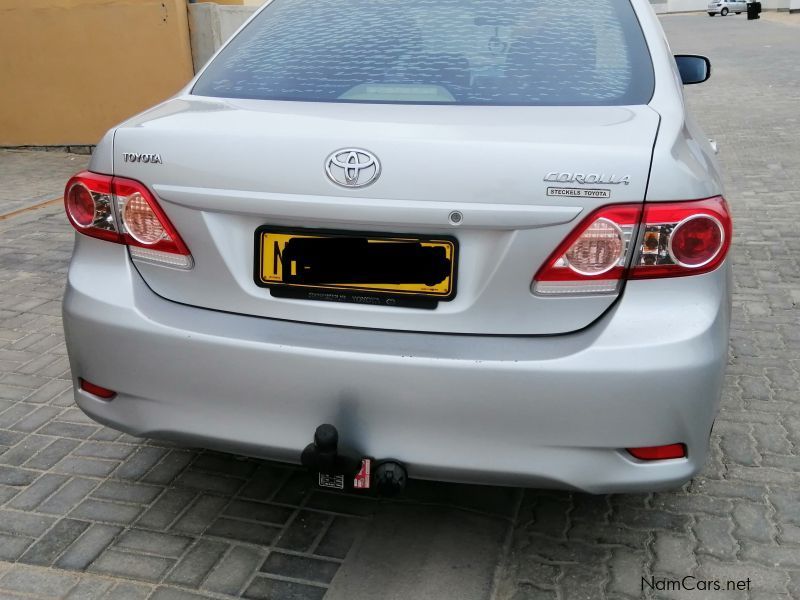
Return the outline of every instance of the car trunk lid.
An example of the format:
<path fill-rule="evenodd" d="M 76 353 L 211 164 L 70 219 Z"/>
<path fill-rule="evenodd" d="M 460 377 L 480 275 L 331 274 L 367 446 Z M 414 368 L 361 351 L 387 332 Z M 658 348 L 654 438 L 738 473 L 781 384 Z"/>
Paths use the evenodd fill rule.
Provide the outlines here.
<path fill-rule="evenodd" d="M 533 295 L 529 287 L 536 271 L 586 214 L 607 203 L 643 203 L 659 117 L 650 107 L 498 107 L 398 105 L 229 100 L 184 96 L 167 102 L 119 127 L 115 137 L 114 174 L 139 180 L 151 188 L 192 252 L 196 266 L 187 272 L 139 262 L 137 268 L 152 290 L 167 299 L 203 308 L 264 317 L 352 327 L 473 334 L 561 334 L 591 325 L 615 300 L 615 295 L 550 298 Z M 400 236 L 451 237 L 458 241 L 457 290 L 454 299 L 425 308 L 276 297 L 254 279 L 255 231 L 262 226 L 301 231 L 307 229 Z M 352 148 L 365 149 L 381 160 L 381 177 L 365 188 L 345 188 L 326 175 L 326 160 L 334 151 Z M 142 155 L 158 154 L 160 161 L 135 160 Z"/>

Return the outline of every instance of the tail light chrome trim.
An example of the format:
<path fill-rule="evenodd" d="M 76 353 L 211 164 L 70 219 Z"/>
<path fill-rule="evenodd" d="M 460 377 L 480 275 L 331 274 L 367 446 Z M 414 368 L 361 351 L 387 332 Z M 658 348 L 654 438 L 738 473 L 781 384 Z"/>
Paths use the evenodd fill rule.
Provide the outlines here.
<path fill-rule="evenodd" d="M 97 218 L 97 203 L 92 197 L 92 192 L 83 182 L 76 182 L 66 190 L 66 208 L 67 214 L 74 226 L 80 229 L 86 229 L 93 226 Z M 82 189 L 92 202 L 92 213 L 91 220 L 84 222 L 82 218 L 76 214 L 79 208 L 77 196 Z"/>
<path fill-rule="evenodd" d="M 712 216 L 704 214 L 699 214 L 688 217 L 676 225 L 669 240 L 667 250 L 674 263 L 685 268 L 700 268 L 712 262 L 723 249 L 726 237 L 725 232 L 725 228 L 719 220 Z M 675 236 L 685 225 L 697 219 L 706 219 L 712 222 L 716 227 L 720 234 L 720 243 L 715 252 L 708 258 L 696 264 L 689 264 L 682 261 L 677 257 L 673 247 Z"/>

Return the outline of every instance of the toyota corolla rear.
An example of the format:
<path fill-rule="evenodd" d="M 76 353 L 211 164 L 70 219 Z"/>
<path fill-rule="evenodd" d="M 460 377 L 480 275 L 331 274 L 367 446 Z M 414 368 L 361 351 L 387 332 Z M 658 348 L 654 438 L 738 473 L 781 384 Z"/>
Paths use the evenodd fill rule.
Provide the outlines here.
<path fill-rule="evenodd" d="M 94 419 L 131 433 L 296 463 L 318 425 L 329 422 L 358 454 L 402 462 L 411 478 L 575 488 L 594 492 L 648 490 L 680 485 L 705 462 L 727 356 L 731 223 L 709 144 L 686 114 L 678 74 L 657 20 L 646 0 L 596 0 L 557 6 L 537 0 L 412 0 L 391 4 L 380 0 L 274 0 L 266 5 L 178 96 L 118 126 L 97 147 L 90 168 L 67 183 L 66 212 L 78 232 L 64 303 L 64 322 L 78 405 Z"/>

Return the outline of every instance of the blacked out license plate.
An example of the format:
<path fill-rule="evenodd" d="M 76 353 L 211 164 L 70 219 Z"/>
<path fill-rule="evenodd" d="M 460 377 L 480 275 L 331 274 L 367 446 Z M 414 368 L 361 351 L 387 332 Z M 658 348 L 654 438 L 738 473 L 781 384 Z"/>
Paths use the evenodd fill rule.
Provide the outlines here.
<path fill-rule="evenodd" d="M 326 301 L 433 308 L 441 301 L 451 301 L 456 295 L 457 261 L 458 244 L 455 238 L 448 236 L 414 236 L 308 230 L 295 230 L 266 226 L 256 229 L 255 242 L 255 283 L 269 289 L 274 296 Z"/>

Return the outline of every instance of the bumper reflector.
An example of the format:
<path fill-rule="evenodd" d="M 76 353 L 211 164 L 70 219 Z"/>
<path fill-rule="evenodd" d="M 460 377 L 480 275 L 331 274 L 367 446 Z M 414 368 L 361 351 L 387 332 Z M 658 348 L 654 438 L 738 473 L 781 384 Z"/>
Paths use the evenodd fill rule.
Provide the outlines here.
<path fill-rule="evenodd" d="M 680 443 L 661 446 L 634 448 L 628 448 L 627 451 L 634 457 L 640 460 L 649 461 L 682 458 L 687 456 L 685 445 Z"/>
<path fill-rule="evenodd" d="M 91 394 L 104 399 L 111 399 L 115 397 L 117 393 L 113 391 L 91 383 L 81 378 L 79 379 L 80 383 L 80 388 L 85 391 Z"/>

